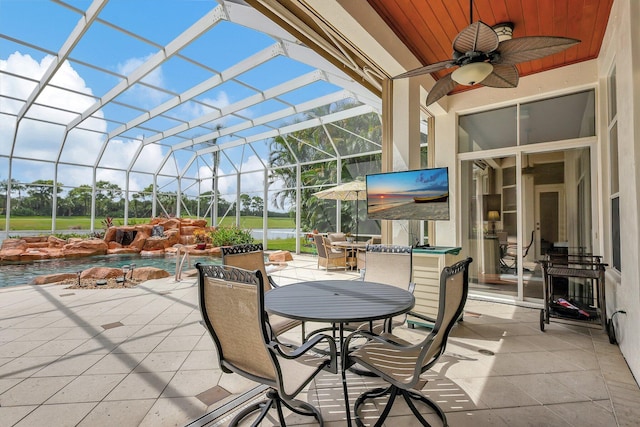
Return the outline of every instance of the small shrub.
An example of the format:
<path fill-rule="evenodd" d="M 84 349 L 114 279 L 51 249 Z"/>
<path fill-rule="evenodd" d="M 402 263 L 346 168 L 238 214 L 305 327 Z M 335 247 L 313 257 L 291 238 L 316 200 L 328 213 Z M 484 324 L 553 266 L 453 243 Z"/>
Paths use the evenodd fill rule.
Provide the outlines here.
<path fill-rule="evenodd" d="M 213 231 L 209 233 L 209 236 L 211 243 L 214 247 L 223 246 L 230 246 L 240 244 L 246 244 L 253 243 L 253 239 L 250 230 L 244 230 L 236 226 L 219 226 Z"/>

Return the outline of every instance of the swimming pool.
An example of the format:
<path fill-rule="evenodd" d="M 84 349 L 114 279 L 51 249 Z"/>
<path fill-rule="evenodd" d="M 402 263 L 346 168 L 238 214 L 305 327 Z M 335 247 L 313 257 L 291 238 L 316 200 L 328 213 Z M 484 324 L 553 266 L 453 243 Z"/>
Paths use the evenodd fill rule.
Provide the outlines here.
<path fill-rule="evenodd" d="M 75 273 L 93 267 L 101 267 L 120 268 L 124 265 L 135 263 L 136 267 L 154 267 L 164 269 L 174 276 L 176 264 L 176 256 L 145 257 L 135 254 L 120 254 L 118 255 L 105 255 L 80 258 L 42 260 L 21 264 L 0 264 L 0 287 L 8 287 L 29 284 L 36 276 L 58 273 Z M 189 256 L 189 266 L 183 267 L 183 271 L 193 268 L 197 262 L 213 264 L 220 263 L 220 258 L 214 257 L 203 257 Z"/>

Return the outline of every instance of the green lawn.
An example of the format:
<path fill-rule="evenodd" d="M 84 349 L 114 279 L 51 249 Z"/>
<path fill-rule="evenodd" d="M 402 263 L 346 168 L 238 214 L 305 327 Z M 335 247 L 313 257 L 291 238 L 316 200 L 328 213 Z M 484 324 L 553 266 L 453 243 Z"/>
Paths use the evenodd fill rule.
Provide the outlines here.
<path fill-rule="evenodd" d="M 51 217 L 25 217 L 11 216 L 10 231 L 29 230 L 51 230 Z M 76 229 L 87 230 L 91 228 L 90 223 L 90 217 L 56 217 L 56 230 L 67 230 Z M 272 229 L 295 228 L 295 223 L 293 219 L 287 218 L 268 218 L 268 228 Z M 262 228 L 262 217 L 247 216 L 241 217 L 240 224 L 241 228 L 249 228 L 253 229 Z M 149 222 L 149 218 L 129 218 L 129 224 L 141 224 Z M 224 225 L 229 225 L 235 223 L 235 217 L 231 218 L 227 217 L 220 223 Z M 96 231 L 102 229 L 102 219 L 96 219 L 94 223 Z M 114 218 L 113 222 L 115 226 L 124 224 L 123 218 Z M 0 218 L 0 229 L 4 229 L 5 217 L 3 214 Z"/>

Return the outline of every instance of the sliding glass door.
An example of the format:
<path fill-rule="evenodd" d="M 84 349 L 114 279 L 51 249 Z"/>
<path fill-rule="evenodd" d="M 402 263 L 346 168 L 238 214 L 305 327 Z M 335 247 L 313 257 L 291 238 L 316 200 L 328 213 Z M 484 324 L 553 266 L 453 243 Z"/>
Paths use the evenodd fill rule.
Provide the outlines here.
<path fill-rule="evenodd" d="M 470 288 L 478 293 L 498 295 L 509 298 L 539 300 L 543 299 L 543 279 L 540 265 L 537 261 L 549 253 L 592 253 L 591 166 L 590 148 L 585 147 L 553 151 L 537 152 L 520 152 L 513 155 L 462 161 L 462 213 L 463 245 L 474 259 L 470 267 Z"/>

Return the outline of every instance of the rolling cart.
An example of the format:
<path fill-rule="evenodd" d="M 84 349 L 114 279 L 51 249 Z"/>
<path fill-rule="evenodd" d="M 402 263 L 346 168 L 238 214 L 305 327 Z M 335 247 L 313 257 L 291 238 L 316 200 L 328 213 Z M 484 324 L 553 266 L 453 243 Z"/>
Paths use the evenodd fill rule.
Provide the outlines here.
<path fill-rule="evenodd" d="M 602 263 L 602 257 L 593 255 L 560 253 L 561 254 L 547 254 L 544 259 L 538 262 L 542 265 L 544 282 L 544 307 L 540 313 L 540 329 L 544 332 L 545 324 L 549 324 L 551 318 L 563 319 L 575 322 L 584 326 L 601 327 L 610 335 L 609 325 L 606 314 L 605 293 L 605 268 L 608 264 Z"/>

